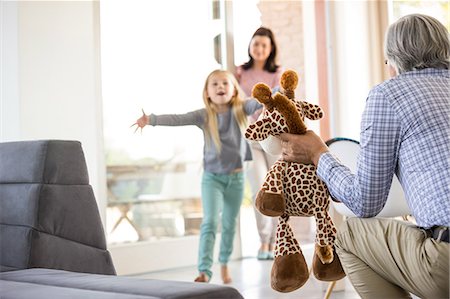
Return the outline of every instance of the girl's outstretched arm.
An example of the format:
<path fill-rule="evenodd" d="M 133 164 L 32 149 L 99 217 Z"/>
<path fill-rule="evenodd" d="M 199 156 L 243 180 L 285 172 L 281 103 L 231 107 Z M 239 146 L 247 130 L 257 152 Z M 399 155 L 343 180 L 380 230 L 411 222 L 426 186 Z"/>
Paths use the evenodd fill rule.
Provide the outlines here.
<path fill-rule="evenodd" d="M 143 115 L 139 118 L 137 119 L 135 123 L 130 126 L 132 127 L 136 125 L 137 126 L 134 132 L 135 132 L 139 129 L 141 129 L 141 133 L 143 129 L 149 122 L 149 118 L 150 119 L 149 115 L 146 115 L 143 109 L 142 110 Z"/>

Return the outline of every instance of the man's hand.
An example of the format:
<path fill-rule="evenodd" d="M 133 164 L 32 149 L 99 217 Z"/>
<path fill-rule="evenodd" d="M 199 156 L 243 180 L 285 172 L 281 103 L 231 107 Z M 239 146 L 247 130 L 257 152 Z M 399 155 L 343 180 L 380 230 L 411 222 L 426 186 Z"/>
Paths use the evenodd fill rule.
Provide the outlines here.
<path fill-rule="evenodd" d="M 295 162 L 305 164 L 315 164 L 317 167 L 320 156 L 324 153 L 330 151 L 326 145 L 319 136 L 309 129 L 305 134 L 301 135 L 286 133 L 280 135 L 282 150 L 282 154 L 283 160 L 290 162 Z"/>

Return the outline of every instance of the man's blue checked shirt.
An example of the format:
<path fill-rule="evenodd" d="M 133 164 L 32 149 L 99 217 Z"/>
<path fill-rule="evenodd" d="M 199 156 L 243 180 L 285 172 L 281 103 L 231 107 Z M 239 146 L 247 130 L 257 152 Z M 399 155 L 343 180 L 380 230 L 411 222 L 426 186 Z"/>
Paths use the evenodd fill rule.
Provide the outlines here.
<path fill-rule="evenodd" d="M 394 173 L 398 176 L 399 180 L 403 187 L 408 204 L 418 226 L 429 227 L 436 225 L 449 226 L 450 222 L 450 74 L 449 70 L 424 69 L 404 73 L 382 83 L 371 90 L 367 99 L 365 110 L 362 117 L 360 138 L 361 150 L 358 157 L 357 170 L 354 175 L 345 167 L 340 165 L 337 159 L 330 153 L 321 154 L 317 171 L 318 175 L 327 185 L 333 197 L 343 201 L 358 217 L 371 217 L 380 212 L 386 201 Z"/>

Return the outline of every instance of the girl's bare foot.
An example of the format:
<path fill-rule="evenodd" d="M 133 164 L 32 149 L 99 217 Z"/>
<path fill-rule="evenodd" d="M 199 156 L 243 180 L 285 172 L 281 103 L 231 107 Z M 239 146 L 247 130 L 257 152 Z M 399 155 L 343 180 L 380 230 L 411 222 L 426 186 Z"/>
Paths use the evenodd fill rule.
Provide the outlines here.
<path fill-rule="evenodd" d="M 198 274 L 200 275 L 196 278 L 195 279 L 194 281 L 197 282 L 203 282 L 208 283 L 210 279 L 205 273 L 202 272 Z"/>
<path fill-rule="evenodd" d="M 228 284 L 232 282 L 232 280 L 229 274 L 228 268 L 227 265 L 222 265 L 221 268 L 221 276 L 224 284 Z"/>

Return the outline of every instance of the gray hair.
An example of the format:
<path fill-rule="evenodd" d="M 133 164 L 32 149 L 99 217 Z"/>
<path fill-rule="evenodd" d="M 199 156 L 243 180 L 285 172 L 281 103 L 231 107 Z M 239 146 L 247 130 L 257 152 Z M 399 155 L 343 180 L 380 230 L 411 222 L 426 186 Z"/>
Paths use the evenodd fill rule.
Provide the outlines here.
<path fill-rule="evenodd" d="M 450 61 L 450 46 L 449 33 L 442 23 L 434 18 L 426 15 L 418 14 L 411 14 L 401 18 L 389 26 L 386 34 L 384 51 L 386 57 L 391 65 L 392 65 L 401 73 L 413 70 L 428 68 L 449 69 Z"/>

